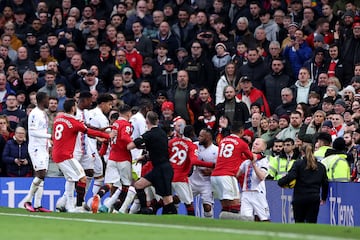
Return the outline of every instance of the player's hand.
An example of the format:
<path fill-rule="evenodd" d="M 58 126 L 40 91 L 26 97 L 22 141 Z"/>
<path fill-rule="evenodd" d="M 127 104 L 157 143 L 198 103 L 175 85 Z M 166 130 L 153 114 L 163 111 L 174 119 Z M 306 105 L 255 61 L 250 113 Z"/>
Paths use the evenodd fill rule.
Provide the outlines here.
<path fill-rule="evenodd" d="M 108 141 L 107 140 L 106 138 L 96 137 L 96 140 L 103 143 L 104 142 Z"/>
<path fill-rule="evenodd" d="M 112 139 L 117 136 L 117 131 L 113 130 L 109 133 L 110 138 Z"/>

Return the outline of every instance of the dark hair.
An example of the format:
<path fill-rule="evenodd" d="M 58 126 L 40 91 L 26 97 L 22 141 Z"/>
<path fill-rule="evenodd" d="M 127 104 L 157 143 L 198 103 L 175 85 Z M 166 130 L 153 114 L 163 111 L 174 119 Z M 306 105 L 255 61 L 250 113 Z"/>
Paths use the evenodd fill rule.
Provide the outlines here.
<path fill-rule="evenodd" d="M 186 125 L 184 129 L 184 136 L 191 139 L 195 136 L 194 127 L 191 125 Z"/>
<path fill-rule="evenodd" d="M 111 94 L 105 93 L 104 94 L 100 94 L 97 99 L 97 104 L 100 104 L 104 102 L 109 102 L 114 100 L 114 99 Z"/>
<path fill-rule="evenodd" d="M 239 133 L 244 127 L 242 122 L 240 121 L 233 121 L 232 125 L 231 126 L 231 132 L 235 133 Z"/>
<path fill-rule="evenodd" d="M 59 100 L 59 99 L 55 97 L 51 97 L 50 95 L 49 100 L 55 100 L 58 104 Z"/>
<path fill-rule="evenodd" d="M 63 105 L 63 106 L 65 113 L 70 113 L 73 106 L 74 108 L 75 104 L 76 104 L 74 99 L 68 99 L 67 101 L 66 99 Z"/>
<path fill-rule="evenodd" d="M 291 142 L 292 145 L 296 144 L 295 143 L 294 139 L 290 138 L 286 138 L 286 139 L 281 142 L 285 142 L 283 143 L 287 142 Z"/>
<path fill-rule="evenodd" d="M 38 92 L 36 95 L 36 100 L 37 104 L 41 103 L 48 97 L 47 93 L 43 92 Z"/>

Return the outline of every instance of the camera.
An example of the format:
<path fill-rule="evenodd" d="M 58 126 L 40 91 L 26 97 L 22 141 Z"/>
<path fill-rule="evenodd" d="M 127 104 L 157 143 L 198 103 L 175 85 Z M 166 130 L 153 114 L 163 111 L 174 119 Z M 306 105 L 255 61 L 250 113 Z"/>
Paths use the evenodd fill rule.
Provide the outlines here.
<path fill-rule="evenodd" d="M 91 21 L 84 21 L 84 25 L 92 25 L 95 24 Z"/>
<path fill-rule="evenodd" d="M 210 38 L 214 35 L 211 34 L 205 33 L 201 35 L 203 38 Z"/>

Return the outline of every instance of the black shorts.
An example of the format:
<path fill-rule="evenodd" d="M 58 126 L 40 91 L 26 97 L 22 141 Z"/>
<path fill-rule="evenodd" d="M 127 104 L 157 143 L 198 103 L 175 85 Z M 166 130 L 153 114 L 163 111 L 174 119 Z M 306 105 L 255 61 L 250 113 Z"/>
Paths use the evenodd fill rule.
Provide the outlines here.
<path fill-rule="evenodd" d="M 173 169 L 170 164 L 169 162 L 164 162 L 158 166 L 154 167 L 149 173 L 144 176 L 144 178 L 151 182 L 155 189 L 157 194 L 163 197 L 172 195 L 172 185 L 171 187 L 172 179 L 174 174 Z"/>

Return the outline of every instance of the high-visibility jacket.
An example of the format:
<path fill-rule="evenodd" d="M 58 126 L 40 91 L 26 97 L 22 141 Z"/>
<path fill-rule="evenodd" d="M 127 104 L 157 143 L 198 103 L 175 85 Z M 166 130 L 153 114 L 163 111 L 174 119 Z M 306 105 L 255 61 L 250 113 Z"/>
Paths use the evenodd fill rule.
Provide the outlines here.
<path fill-rule="evenodd" d="M 324 158 L 321 162 L 326 168 L 327 172 L 328 180 L 330 181 L 345 182 L 349 182 L 350 180 L 350 168 L 348 163 L 346 159 L 346 154 L 334 154 Z"/>
<path fill-rule="evenodd" d="M 287 174 L 290 169 L 295 161 L 295 159 L 291 159 L 289 160 L 286 158 L 278 156 L 274 157 L 275 156 L 270 156 L 269 159 L 269 172 L 270 176 L 272 176 L 274 180 L 278 180 Z"/>
<path fill-rule="evenodd" d="M 326 154 L 327 149 L 332 148 L 329 146 L 320 146 L 322 147 L 318 147 L 320 148 L 314 152 L 314 155 L 317 160 L 317 161 L 321 162 L 324 157 L 325 157 L 325 152 Z"/>

